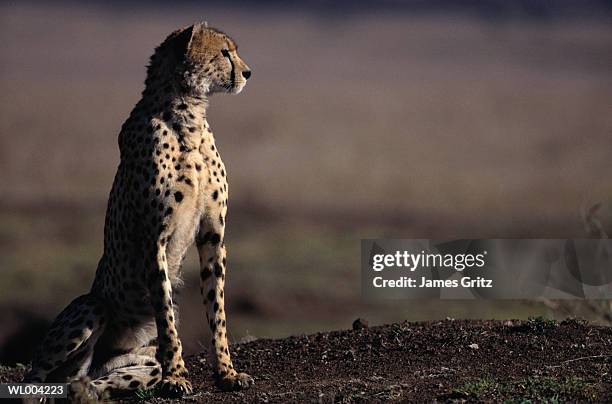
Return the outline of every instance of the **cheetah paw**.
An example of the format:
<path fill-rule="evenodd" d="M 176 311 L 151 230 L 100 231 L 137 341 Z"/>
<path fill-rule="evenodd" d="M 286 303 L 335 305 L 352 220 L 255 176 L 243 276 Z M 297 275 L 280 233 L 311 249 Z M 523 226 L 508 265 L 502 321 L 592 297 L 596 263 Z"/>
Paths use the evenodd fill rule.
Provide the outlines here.
<path fill-rule="evenodd" d="M 233 375 L 227 375 L 221 378 L 217 378 L 217 387 L 223 391 L 235 391 L 247 389 L 252 386 L 254 382 L 253 378 L 249 375 L 245 373 L 237 373 Z"/>
<path fill-rule="evenodd" d="M 71 403 L 82 404 L 86 404 L 97 403 L 100 398 L 97 393 L 96 389 L 91 385 L 89 377 L 83 377 L 73 381 L 69 384 L 68 388 L 69 400 Z"/>
<path fill-rule="evenodd" d="M 186 379 L 182 377 L 178 376 L 167 376 L 160 382 L 159 386 L 159 395 L 163 397 L 170 398 L 180 398 L 186 395 L 191 394 L 193 390 L 190 382 Z"/>

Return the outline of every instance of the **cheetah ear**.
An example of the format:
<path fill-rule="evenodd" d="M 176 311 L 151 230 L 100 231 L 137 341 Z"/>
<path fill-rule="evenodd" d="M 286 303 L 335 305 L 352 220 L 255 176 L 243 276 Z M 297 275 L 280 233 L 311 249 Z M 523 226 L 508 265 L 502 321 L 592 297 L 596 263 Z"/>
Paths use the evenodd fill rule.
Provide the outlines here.
<path fill-rule="evenodd" d="M 173 53 L 178 60 L 183 60 L 189 53 L 193 46 L 197 46 L 195 38 L 201 37 L 201 33 L 204 29 L 202 23 L 196 23 L 194 25 L 180 29 L 172 33 L 169 39 L 172 39 L 171 46 Z"/>
<path fill-rule="evenodd" d="M 208 27 L 207 22 L 199 22 L 190 27 L 190 37 L 186 47 L 186 54 L 197 53 L 204 48 L 204 32 Z"/>
<path fill-rule="evenodd" d="M 179 60 L 184 59 L 189 47 L 193 33 L 193 25 L 176 31 L 170 35 L 169 40 L 171 39 L 170 46 L 171 46 L 171 50 L 175 57 Z"/>

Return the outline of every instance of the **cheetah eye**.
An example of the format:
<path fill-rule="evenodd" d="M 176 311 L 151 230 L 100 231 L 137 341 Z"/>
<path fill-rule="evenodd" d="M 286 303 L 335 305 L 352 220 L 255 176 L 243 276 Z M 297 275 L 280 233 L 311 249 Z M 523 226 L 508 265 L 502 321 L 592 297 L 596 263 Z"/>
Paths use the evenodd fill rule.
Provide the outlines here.
<path fill-rule="evenodd" d="M 229 50 L 227 49 L 222 49 L 221 52 L 224 57 L 229 57 Z"/>

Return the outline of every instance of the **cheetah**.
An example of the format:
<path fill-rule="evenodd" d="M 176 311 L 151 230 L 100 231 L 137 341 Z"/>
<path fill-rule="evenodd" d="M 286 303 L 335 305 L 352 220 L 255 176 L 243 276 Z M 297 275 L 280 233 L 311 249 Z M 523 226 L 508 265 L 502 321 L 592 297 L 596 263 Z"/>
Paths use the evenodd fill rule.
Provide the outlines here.
<path fill-rule="evenodd" d="M 241 93 L 252 71 L 238 55 L 236 43 L 228 35 L 202 22 L 174 31 L 156 49 L 150 60 L 142 96 L 121 128 L 119 136 L 120 161 L 109 197 L 104 229 L 104 247 L 90 292 L 72 301 L 57 317 L 34 356 L 31 370 L 25 378 L 27 382 L 71 382 L 71 391 L 79 391 L 92 400 L 132 394 L 136 390 L 155 388 L 159 394 L 168 397 L 181 397 L 192 393 L 177 331 L 177 314 L 172 291 L 181 284 L 180 269 L 187 250 L 195 241 L 200 259 L 200 291 L 204 301 L 207 321 L 212 334 L 211 346 L 212 362 L 217 386 L 224 391 L 248 388 L 254 383 L 251 376 L 236 371 L 232 364 L 227 340 L 224 289 L 226 266 L 224 235 L 228 196 L 227 174 L 206 117 L 208 97 L 215 93 Z"/>

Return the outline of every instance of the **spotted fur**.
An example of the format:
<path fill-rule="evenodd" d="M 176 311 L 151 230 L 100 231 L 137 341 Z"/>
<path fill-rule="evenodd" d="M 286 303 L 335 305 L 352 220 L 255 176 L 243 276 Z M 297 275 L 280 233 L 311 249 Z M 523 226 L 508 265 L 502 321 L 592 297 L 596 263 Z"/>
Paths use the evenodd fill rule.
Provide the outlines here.
<path fill-rule="evenodd" d="M 212 333 L 211 348 L 218 386 L 225 391 L 246 388 L 254 382 L 251 377 L 234 369 L 228 347 L 224 306 L 224 284 L 227 263 L 224 236 L 228 195 L 227 174 L 206 118 L 207 98 L 212 93 L 240 93 L 250 75 L 251 71 L 238 55 L 235 42 L 224 33 L 200 23 L 173 32 L 156 50 L 150 61 L 142 97 L 124 124 L 119 135 L 120 161 L 109 198 L 104 233 L 104 250 L 90 292 L 74 300 L 56 319 L 34 358 L 31 371 L 25 379 L 31 382 L 72 381 L 72 391 L 87 397 L 119 396 L 140 389 L 158 388 L 164 395 L 178 397 L 192 392 L 182 355 L 172 290 L 180 284 L 180 268 L 187 249 L 195 240 L 200 257 L 200 288 L 206 308 L 206 318 Z"/>

